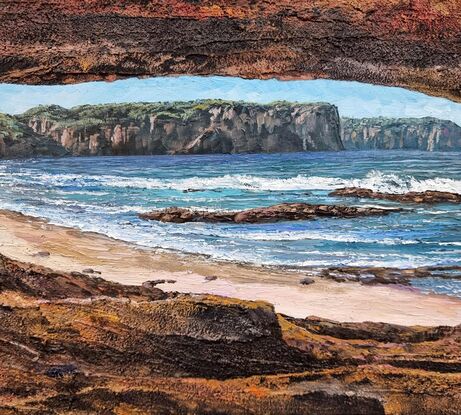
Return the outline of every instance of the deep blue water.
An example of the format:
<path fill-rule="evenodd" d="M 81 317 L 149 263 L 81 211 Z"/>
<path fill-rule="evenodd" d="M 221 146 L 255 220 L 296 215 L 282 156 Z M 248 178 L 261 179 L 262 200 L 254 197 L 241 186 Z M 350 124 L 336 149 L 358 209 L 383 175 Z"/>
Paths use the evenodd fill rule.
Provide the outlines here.
<path fill-rule="evenodd" d="M 433 153 L 402 151 L 303 153 L 288 154 L 74 158 L 4 161 L 0 163 L 0 207 L 46 218 L 52 222 L 103 233 L 110 236 L 143 245 L 211 255 L 216 258 L 251 262 L 261 264 L 278 264 L 298 266 L 318 266 L 343 265 L 412 267 L 424 265 L 461 265 L 461 206 L 452 204 L 426 205 L 404 205 L 411 210 L 382 217 L 347 219 L 334 219 L 254 225 L 206 224 L 164 224 L 139 220 L 136 214 L 153 209 L 174 206 L 234 210 L 287 202 L 330 203 L 354 205 L 399 206 L 394 202 L 328 197 L 333 189 L 346 186 L 357 186 L 390 192 L 422 191 L 428 189 L 461 192 L 461 153 Z M 461 292 L 461 287 L 454 282 L 455 288 L 451 290 Z M 183 192 L 188 189 L 200 190 L 196 192 Z"/>

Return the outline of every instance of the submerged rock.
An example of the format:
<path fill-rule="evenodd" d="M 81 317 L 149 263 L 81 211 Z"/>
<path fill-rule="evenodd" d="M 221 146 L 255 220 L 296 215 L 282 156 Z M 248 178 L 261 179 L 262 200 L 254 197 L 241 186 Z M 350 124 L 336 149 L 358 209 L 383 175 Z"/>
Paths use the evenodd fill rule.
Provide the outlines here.
<path fill-rule="evenodd" d="M 263 223 L 281 221 L 287 221 L 306 220 L 324 217 L 351 218 L 358 217 L 380 215 L 386 215 L 393 212 L 401 211 L 401 209 L 386 209 L 362 207 L 354 207 L 338 205 L 314 205 L 303 203 L 282 203 L 282 204 L 245 210 L 238 212 L 213 212 L 174 207 L 138 214 L 141 219 L 165 222 L 181 223 L 192 222 L 213 222 L 256 223 Z"/>
<path fill-rule="evenodd" d="M 427 203 L 431 204 L 436 203 L 461 203 L 461 194 L 446 192 L 429 190 L 422 192 L 410 192 L 403 194 L 399 194 L 376 192 L 370 189 L 354 187 L 348 187 L 335 190 L 328 195 L 333 196 L 353 197 L 362 198 L 381 199 L 401 202 L 420 203 Z"/>

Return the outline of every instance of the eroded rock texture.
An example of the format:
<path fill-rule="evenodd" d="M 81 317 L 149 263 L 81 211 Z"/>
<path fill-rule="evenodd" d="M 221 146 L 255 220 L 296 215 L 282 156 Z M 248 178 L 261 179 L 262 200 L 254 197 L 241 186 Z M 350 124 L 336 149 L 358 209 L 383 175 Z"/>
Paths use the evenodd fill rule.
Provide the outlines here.
<path fill-rule="evenodd" d="M 189 74 L 218 74 L 256 78 L 326 78 L 352 80 L 405 87 L 461 101 L 461 0 L 387 0 L 343 1 L 323 0 L 312 2 L 297 0 L 283 0 L 275 2 L 240 0 L 233 1 L 179 0 L 166 2 L 158 0 L 102 1 L 96 0 L 79 1 L 1 0 L 0 8 L 0 81 L 27 83 L 64 83 L 135 76 Z"/>
<path fill-rule="evenodd" d="M 325 217 L 342 218 L 350 218 L 385 215 L 402 210 L 400 209 L 385 209 L 369 207 L 356 207 L 337 205 L 315 205 L 303 203 L 284 203 L 267 207 L 260 207 L 236 212 L 222 211 L 203 211 L 184 208 L 172 207 L 140 214 L 138 215 L 142 219 L 176 223 L 196 222 L 253 223 L 266 223 L 282 221 L 288 221 L 307 220 Z"/>
<path fill-rule="evenodd" d="M 328 195 L 332 196 L 349 197 L 388 200 L 406 203 L 425 203 L 429 204 L 442 203 L 461 203 L 461 194 L 450 192 L 448 192 L 429 190 L 422 192 L 417 192 L 413 191 L 402 194 L 394 193 L 377 192 L 370 189 L 354 187 L 348 187 L 344 188 L 341 188 L 334 191 Z"/>
<path fill-rule="evenodd" d="M 461 412 L 461 327 L 407 327 L 378 323 L 340 323 L 316 318 L 296 319 L 275 313 L 271 304 L 202 295 L 166 294 L 155 288 L 125 286 L 76 273 L 70 275 L 15 261 L 0 256 L 0 413 L 5 414 L 236 414 L 293 414 L 310 413 L 318 415 L 447 415 Z"/>
<path fill-rule="evenodd" d="M 422 278 L 430 278 L 461 279 L 461 266 L 438 266 L 428 267 L 406 268 L 406 269 L 390 267 L 366 267 L 346 266 L 332 267 L 325 269 L 320 273 L 321 277 L 331 279 L 337 282 L 359 282 L 366 285 L 385 284 L 411 285 L 413 281 Z"/>
<path fill-rule="evenodd" d="M 37 134 L 52 139 L 74 155 L 194 154 L 317 151 L 343 150 L 340 134 L 340 122 L 337 108 L 329 104 L 297 104 L 282 102 L 265 105 L 246 103 L 205 100 L 192 102 L 115 104 L 109 105 L 85 105 L 68 110 L 56 105 L 35 107 L 15 118 Z"/>
<path fill-rule="evenodd" d="M 30 157 L 53 156 L 63 156 L 69 154 L 66 149 L 54 140 L 49 137 L 35 133 L 32 128 L 18 121 L 15 117 L 3 114 L 0 114 L 0 158 L 15 158 Z"/>
<path fill-rule="evenodd" d="M 360 119 L 346 118 L 342 118 L 341 123 L 341 137 L 346 150 L 397 149 L 431 151 L 458 151 L 461 147 L 461 127 L 451 121 L 438 119 L 430 117 L 418 118 L 398 118 L 396 119 L 379 117 L 381 118 L 366 118 Z"/>

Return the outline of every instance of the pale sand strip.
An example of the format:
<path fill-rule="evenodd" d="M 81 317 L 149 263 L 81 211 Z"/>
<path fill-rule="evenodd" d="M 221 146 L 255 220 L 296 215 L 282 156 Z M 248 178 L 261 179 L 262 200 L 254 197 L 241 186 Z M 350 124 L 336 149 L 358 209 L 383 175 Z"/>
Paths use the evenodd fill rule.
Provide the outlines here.
<path fill-rule="evenodd" d="M 387 286 L 365 286 L 355 283 L 339 283 L 318 279 L 310 286 L 300 286 L 299 281 L 303 274 L 281 270 L 276 270 L 229 263 L 218 263 L 199 256 L 184 255 L 142 248 L 94 233 L 85 233 L 75 229 L 52 225 L 40 220 L 7 211 L 0 211 L 0 252 L 14 259 L 40 264 L 56 270 L 69 271 L 81 271 L 86 268 L 93 268 L 102 272 L 104 278 L 122 283 L 137 284 L 154 279 L 175 279 L 177 283 L 157 285 L 160 289 L 183 292 L 216 294 L 250 300 L 265 300 L 274 304 L 276 311 L 297 317 L 313 315 L 341 321 L 379 321 L 407 325 L 461 325 L 461 300 L 444 296 L 426 295 L 410 290 Z M 51 255 L 47 257 L 33 256 L 39 251 L 48 251 Z M 205 281 L 204 276 L 218 276 L 216 281 Z"/>

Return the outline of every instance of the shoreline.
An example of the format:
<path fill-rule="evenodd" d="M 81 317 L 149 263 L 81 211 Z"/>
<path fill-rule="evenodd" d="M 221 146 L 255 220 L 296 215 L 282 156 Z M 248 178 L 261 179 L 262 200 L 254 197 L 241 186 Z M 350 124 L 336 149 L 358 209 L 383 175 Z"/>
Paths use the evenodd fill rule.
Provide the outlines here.
<path fill-rule="evenodd" d="M 277 312 L 300 318 L 315 316 L 338 321 L 351 322 L 373 321 L 407 325 L 457 325 L 461 323 L 461 299 L 444 295 L 424 294 L 413 288 L 387 285 L 365 286 L 355 282 L 341 283 L 314 277 L 315 284 L 304 286 L 298 282 L 307 273 L 288 269 L 217 261 L 198 255 L 184 254 L 142 247 L 96 233 L 50 224 L 45 220 L 10 211 L 0 210 L 0 252 L 13 259 L 37 264 L 61 271 L 72 272 L 92 268 L 101 272 L 101 278 L 126 284 L 141 284 L 148 280 L 175 280 L 175 283 L 165 283 L 156 285 L 161 290 L 203 294 L 211 294 L 238 298 L 244 300 L 263 300 L 273 304 Z M 204 277 L 218 277 L 208 282 Z M 50 253 L 38 255 L 39 251 Z"/>

